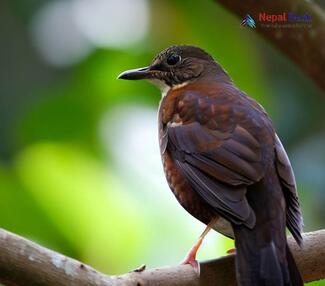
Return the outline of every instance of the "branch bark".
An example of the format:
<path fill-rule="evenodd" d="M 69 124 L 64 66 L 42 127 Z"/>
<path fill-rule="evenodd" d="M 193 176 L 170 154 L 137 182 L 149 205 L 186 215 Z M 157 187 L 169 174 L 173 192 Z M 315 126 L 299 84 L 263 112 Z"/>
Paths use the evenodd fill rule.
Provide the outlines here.
<path fill-rule="evenodd" d="M 201 262 L 201 273 L 200 278 L 190 265 L 183 265 L 140 271 L 138 272 L 134 271 L 120 276 L 110 276 L 103 274 L 84 264 L 76 260 L 72 259 L 38 245 L 30 241 L 4 230 L 0 230 L 0 282 L 6 285 L 13 286 L 22 285 L 26 286 L 30 285 L 37 286 L 161 286 L 165 285 L 172 286 L 199 286 L 197 285 L 214 286 L 218 285 L 227 286 L 236 285 L 235 278 L 234 255 L 232 255 L 209 261 Z M 325 230 L 321 230 L 304 234 L 305 243 L 303 249 L 299 249 L 291 237 L 289 243 L 305 282 L 317 280 L 325 278 Z"/>
<path fill-rule="evenodd" d="M 256 30 L 265 38 L 278 49 L 283 52 L 286 56 L 292 60 L 308 75 L 309 75 L 320 88 L 325 92 L 325 79 L 324 81 L 325 72 L 325 11 L 315 3 L 311 1 L 301 0 L 258 0 L 248 0 L 244 1 L 240 0 L 216 0 L 229 10 L 242 18 L 248 13 L 257 21 Z M 260 12 L 265 12 L 268 14 L 281 14 L 284 12 L 292 12 L 296 14 L 303 15 L 307 14 L 312 17 L 311 28 L 307 27 L 303 28 L 272 28 L 262 27 L 258 21 Z"/>

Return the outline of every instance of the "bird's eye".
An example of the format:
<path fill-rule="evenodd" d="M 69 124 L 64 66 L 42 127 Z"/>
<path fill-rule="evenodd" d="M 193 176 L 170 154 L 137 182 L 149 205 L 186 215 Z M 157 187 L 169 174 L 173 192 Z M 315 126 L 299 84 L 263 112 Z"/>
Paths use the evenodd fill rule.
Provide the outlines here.
<path fill-rule="evenodd" d="M 178 63 L 181 59 L 181 57 L 179 55 L 175 54 L 171 54 L 167 59 L 167 64 L 170 65 L 174 65 Z"/>

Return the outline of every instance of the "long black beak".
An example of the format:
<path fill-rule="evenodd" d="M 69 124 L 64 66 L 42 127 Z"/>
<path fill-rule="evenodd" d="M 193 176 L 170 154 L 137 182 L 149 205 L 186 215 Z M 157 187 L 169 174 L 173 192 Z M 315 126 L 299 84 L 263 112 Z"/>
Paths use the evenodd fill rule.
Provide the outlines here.
<path fill-rule="evenodd" d="M 152 73 L 150 67 L 143 67 L 145 68 L 134 69 L 125 71 L 120 74 L 117 78 L 117 79 L 132 80 L 149 79 L 152 77 Z"/>

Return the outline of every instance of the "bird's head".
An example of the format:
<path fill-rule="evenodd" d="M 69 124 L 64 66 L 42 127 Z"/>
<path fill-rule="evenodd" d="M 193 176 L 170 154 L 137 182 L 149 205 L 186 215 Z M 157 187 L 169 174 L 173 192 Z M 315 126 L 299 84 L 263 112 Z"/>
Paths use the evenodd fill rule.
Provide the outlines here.
<path fill-rule="evenodd" d="M 164 92 L 176 86 L 183 85 L 194 81 L 203 80 L 214 80 L 222 82 L 229 82 L 231 81 L 228 75 L 216 61 L 206 52 L 202 49 L 197 47 L 185 45 L 181 45 L 179 46 L 172 46 L 159 53 L 153 60 L 151 64 L 147 67 L 125 71 L 118 76 L 119 79 L 132 80 L 146 79 L 159 87 Z"/>

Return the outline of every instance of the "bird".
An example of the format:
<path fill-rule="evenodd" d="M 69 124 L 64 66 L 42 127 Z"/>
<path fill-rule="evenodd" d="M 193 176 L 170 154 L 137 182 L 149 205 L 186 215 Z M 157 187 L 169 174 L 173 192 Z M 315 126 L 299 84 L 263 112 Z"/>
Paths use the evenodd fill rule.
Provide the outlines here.
<path fill-rule="evenodd" d="M 160 52 L 147 67 L 129 70 L 121 73 L 117 78 L 127 80 L 146 80 L 158 87 L 162 94 L 158 114 L 159 143 L 164 172 L 170 188 L 178 201 L 185 210 L 207 226 L 188 254 L 183 262 L 197 267 L 196 254 L 205 235 L 212 229 L 235 240 L 235 259 L 237 283 L 241 286 L 298 286 L 303 285 L 303 281 L 287 242 L 286 227 L 291 232 L 298 245 L 302 247 L 303 243 L 302 233 L 303 221 L 294 174 L 288 157 L 267 113 L 259 103 L 238 88 L 224 69 L 209 53 L 198 47 L 187 45 L 174 45 Z"/>

